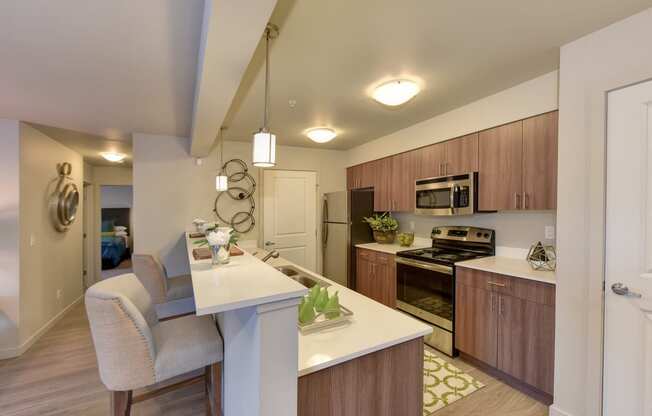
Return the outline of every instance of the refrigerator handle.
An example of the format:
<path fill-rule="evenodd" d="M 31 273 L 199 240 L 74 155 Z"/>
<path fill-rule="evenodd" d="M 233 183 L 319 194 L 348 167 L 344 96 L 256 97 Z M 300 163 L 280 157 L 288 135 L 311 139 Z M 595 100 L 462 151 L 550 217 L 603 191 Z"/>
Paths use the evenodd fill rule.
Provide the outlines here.
<path fill-rule="evenodd" d="M 323 226 L 322 234 L 322 238 L 323 246 L 326 247 L 328 239 L 328 225 L 327 223 L 323 223 L 322 228 Z"/>
<path fill-rule="evenodd" d="M 322 222 L 327 222 L 329 217 L 328 214 L 328 201 L 325 197 L 323 201 L 322 218 Z"/>

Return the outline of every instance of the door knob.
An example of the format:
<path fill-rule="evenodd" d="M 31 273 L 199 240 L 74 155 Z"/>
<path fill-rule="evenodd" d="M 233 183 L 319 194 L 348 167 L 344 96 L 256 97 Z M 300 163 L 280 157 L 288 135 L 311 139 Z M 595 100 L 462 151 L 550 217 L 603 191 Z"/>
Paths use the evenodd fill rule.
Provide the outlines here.
<path fill-rule="evenodd" d="M 630 291 L 628 287 L 622 283 L 618 282 L 619 283 L 614 283 L 611 287 L 612 291 L 616 294 L 622 296 L 624 296 L 636 298 L 640 298 L 643 296 L 639 293 Z"/>
<path fill-rule="evenodd" d="M 271 241 L 266 241 L 265 244 L 265 246 L 271 246 L 275 245 L 275 243 Z"/>

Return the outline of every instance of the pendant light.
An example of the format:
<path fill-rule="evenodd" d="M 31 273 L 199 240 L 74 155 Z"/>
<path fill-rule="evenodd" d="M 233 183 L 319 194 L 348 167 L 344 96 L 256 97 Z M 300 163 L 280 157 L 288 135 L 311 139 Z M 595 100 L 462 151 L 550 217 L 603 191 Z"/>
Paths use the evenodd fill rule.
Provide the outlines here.
<path fill-rule="evenodd" d="M 221 127 L 219 133 L 220 144 L 219 159 L 219 169 L 220 169 L 215 181 L 216 191 L 221 192 L 228 190 L 228 177 L 224 171 L 223 156 L 224 151 L 223 150 L 223 144 L 224 140 L 223 133 L 224 127 Z"/>
<path fill-rule="evenodd" d="M 252 162 L 254 166 L 263 168 L 276 166 L 275 157 L 276 135 L 270 132 L 268 124 L 269 120 L 269 47 L 270 39 L 275 38 L 278 34 L 278 27 L 272 24 L 268 24 L 265 31 L 266 52 L 265 65 L 265 94 L 264 117 L 263 127 L 253 135 L 253 151 Z"/>

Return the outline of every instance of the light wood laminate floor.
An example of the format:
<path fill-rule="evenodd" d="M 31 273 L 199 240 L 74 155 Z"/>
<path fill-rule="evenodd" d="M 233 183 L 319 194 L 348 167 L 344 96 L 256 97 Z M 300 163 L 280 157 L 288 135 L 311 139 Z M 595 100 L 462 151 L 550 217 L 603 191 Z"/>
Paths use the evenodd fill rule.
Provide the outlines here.
<path fill-rule="evenodd" d="M 0 412 L 2 416 L 66 415 L 103 416 L 109 414 L 109 395 L 99 379 L 96 360 L 84 307 L 80 304 L 75 307 L 27 352 L 19 358 L 0 361 Z M 454 364 L 486 384 L 485 388 L 435 413 L 436 416 L 466 415 L 499 416 L 544 416 L 548 414 L 546 407 L 461 361 L 453 360 Z M 143 403 L 136 404 L 132 410 L 132 415 L 205 415 L 203 385 L 197 384 Z"/>

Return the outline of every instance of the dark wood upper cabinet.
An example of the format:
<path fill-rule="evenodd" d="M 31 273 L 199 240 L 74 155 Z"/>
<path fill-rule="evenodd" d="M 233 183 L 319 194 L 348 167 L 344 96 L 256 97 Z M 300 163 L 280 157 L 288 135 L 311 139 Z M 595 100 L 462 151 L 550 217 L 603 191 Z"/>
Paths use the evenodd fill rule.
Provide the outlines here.
<path fill-rule="evenodd" d="M 386 158 L 374 161 L 374 186 L 374 211 L 392 211 L 392 201 L 393 203 L 392 194 L 392 157 Z"/>
<path fill-rule="evenodd" d="M 375 166 L 374 162 L 369 162 L 363 164 L 357 165 L 347 168 L 347 190 L 373 187 L 375 178 Z"/>
<path fill-rule="evenodd" d="M 419 154 L 415 151 L 398 154 L 392 157 L 391 194 L 391 211 L 398 212 L 412 212 L 415 208 L 415 169 L 416 159 Z"/>
<path fill-rule="evenodd" d="M 556 209 L 557 191 L 557 156 L 558 134 L 558 112 L 556 111 L 523 120 L 523 209 L 544 210 Z"/>
<path fill-rule="evenodd" d="M 523 148 L 523 122 L 519 121 L 495 128 L 479 132 L 479 171 L 478 210 L 483 211 L 512 210 L 521 208 Z"/>
<path fill-rule="evenodd" d="M 438 143 L 432 145 L 417 149 L 417 155 L 415 159 L 415 179 L 430 178 L 444 175 L 444 167 L 446 160 L 446 147 L 444 143 Z"/>
<path fill-rule="evenodd" d="M 475 133 L 465 136 L 445 142 L 446 156 L 444 171 L 445 175 L 455 175 L 473 172 L 477 172 L 479 168 L 478 163 L 478 133 Z"/>

